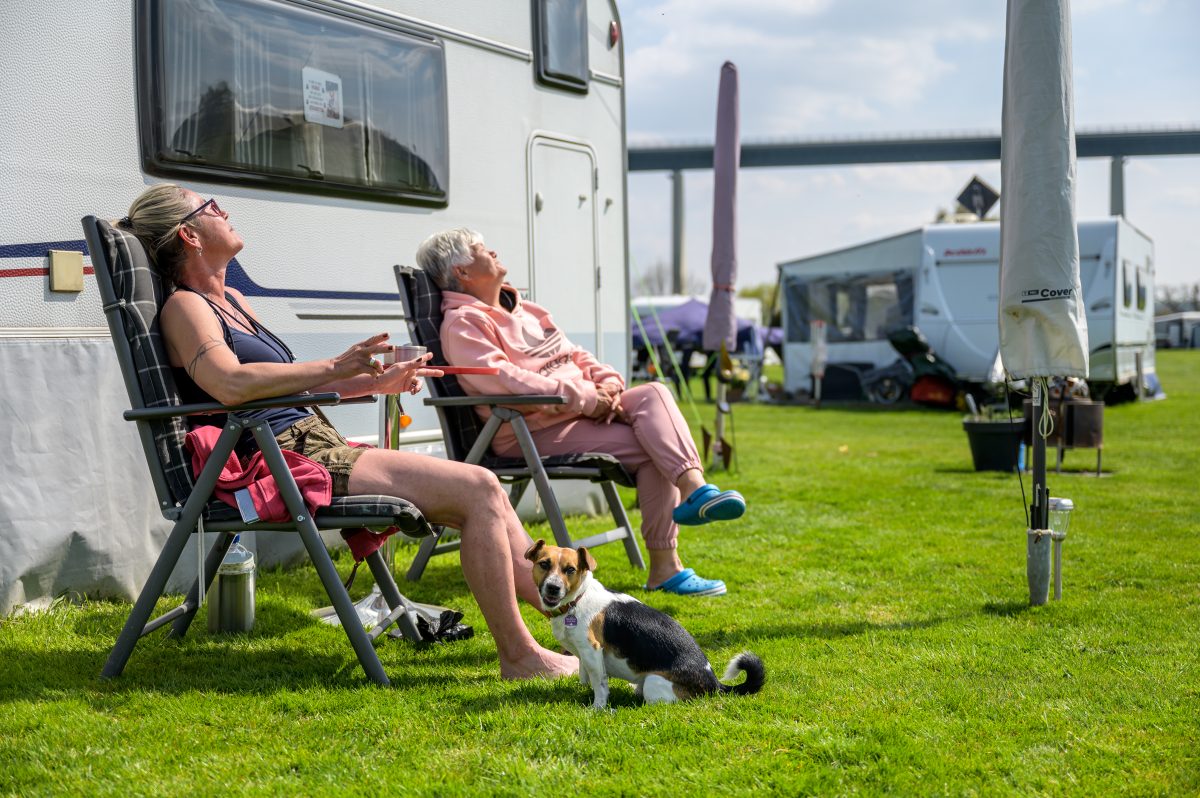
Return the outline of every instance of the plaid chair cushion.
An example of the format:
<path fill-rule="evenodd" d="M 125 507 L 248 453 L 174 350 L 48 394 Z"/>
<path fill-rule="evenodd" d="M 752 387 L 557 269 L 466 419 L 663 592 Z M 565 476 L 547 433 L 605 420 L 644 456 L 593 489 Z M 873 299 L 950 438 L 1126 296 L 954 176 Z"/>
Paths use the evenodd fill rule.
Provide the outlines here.
<path fill-rule="evenodd" d="M 612 481 L 620 485 L 632 488 L 636 487 L 636 480 L 616 457 L 605 453 L 591 452 L 550 456 L 542 458 L 542 464 L 553 479 L 556 469 L 595 469 L 595 474 L 587 478 L 592 482 L 601 482 Z M 519 458 L 485 457 L 479 464 L 502 477 L 524 477 L 530 475 L 530 470 L 524 460 Z"/>
<path fill-rule="evenodd" d="M 314 518 L 319 528 L 331 528 L 341 525 L 352 527 L 362 519 L 388 517 L 393 518 L 393 524 L 410 537 L 420 537 L 430 534 L 429 525 L 414 505 L 403 499 L 382 495 L 358 495 L 354 496 L 335 496 L 328 507 L 320 508 Z M 205 519 L 211 522 L 236 522 L 241 519 L 237 509 L 219 500 L 214 500 L 208 504 L 205 510 Z"/>
<path fill-rule="evenodd" d="M 94 268 L 109 268 L 125 335 L 131 351 L 140 396 L 130 396 L 133 407 L 177 406 L 181 403 L 160 334 L 158 313 L 166 294 L 161 280 L 152 268 L 141 242 L 129 232 L 113 227 L 101 220 L 98 224 L 103 250 L 103 259 L 92 258 Z M 185 502 L 193 487 L 190 461 L 182 445 L 187 431 L 184 419 L 175 418 L 150 423 L 157 456 L 164 471 L 168 486 L 176 502 Z"/>
<path fill-rule="evenodd" d="M 408 326 L 413 343 L 427 347 L 433 355 L 433 364 L 447 364 L 440 341 L 440 330 L 443 319 L 441 307 L 442 291 L 423 270 L 396 266 L 396 272 Z M 463 461 L 472 445 L 482 431 L 484 423 L 473 408 L 439 408 L 451 460 Z M 455 376 L 449 375 L 428 382 L 430 393 L 437 398 L 465 396 L 466 392 L 460 386 Z"/>

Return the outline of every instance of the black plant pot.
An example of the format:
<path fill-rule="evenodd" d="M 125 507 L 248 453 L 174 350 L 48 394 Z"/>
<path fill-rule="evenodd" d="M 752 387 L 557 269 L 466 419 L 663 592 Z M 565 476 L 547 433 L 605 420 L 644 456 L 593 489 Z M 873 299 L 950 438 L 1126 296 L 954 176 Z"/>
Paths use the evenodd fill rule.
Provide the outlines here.
<path fill-rule="evenodd" d="M 980 471 L 996 471 L 1011 472 L 1017 469 L 1020 443 L 1023 437 L 1024 419 L 990 421 L 963 419 L 963 427 L 967 434 L 975 470 Z"/>

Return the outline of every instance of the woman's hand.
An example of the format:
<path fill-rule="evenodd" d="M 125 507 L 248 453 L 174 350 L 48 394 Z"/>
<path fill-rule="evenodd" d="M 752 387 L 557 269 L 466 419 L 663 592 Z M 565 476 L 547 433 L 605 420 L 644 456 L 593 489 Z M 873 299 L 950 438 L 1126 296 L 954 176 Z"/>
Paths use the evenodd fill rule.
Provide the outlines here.
<path fill-rule="evenodd" d="M 406 392 L 416 395 L 423 386 L 423 377 L 442 377 L 444 372 L 435 368 L 426 368 L 425 364 L 433 357 L 432 353 L 427 353 L 413 360 L 394 363 L 383 369 L 377 378 L 380 393 L 401 393 Z"/>
<path fill-rule="evenodd" d="M 596 404 L 593 412 L 585 417 L 595 420 L 604 420 L 609 418 L 619 406 L 619 400 L 616 396 L 610 395 L 609 391 L 598 390 Z"/>
<path fill-rule="evenodd" d="M 619 385 L 613 382 L 596 383 L 598 401 L 596 411 L 589 418 L 597 420 L 603 420 L 607 423 L 611 423 L 614 419 L 625 421 L 626 417 L 620 403 L 620 396 L 623 391 Z"/>
<path fill-rule="evenodd" d="M 332 360 L 335 379 L 345 379 L 364 374 L 370 374 L 377 377 L 383 374 L 386 369 L 374 356 L 390 351 L 393 347 L 387 343 L 390 334 L 385 332 L 376 335 L 356 344 Z"/>
<path fill-rule="evenodd" d="M 622 393 L 622 389 L 616 382 L 602 382 L 595 384 L 598 393 L 602 393 L 605 394 L 611 398 L 616 398 Z"/>

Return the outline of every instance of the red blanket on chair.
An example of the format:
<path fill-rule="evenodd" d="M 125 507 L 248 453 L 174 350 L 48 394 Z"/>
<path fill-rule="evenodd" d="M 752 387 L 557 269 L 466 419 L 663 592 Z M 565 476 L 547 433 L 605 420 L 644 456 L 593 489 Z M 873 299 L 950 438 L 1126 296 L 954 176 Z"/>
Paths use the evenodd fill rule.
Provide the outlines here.
<path fill-rule="evenodd" d="M 234 452 L 230 454 L 220 475 L 214 493 L 215 497 L 236 508 L 235 491 L 247 488 L 261 521 L 280 522 L 288 520 L 289 514 L 275 480 L 270 473 L 262 453 L 257 452 L 243 463 Z M 283 456 L 295 480 L 310 514 L 315 515 L 318 509 L 329 505 L 332 497 L 332 479 L 326 468 L 301 454 L 288 450 L 282 450 Z M 206 425 L 192 429 L 185 438 L 185 446 L 192 458 L 193 475 L 198 477 L 213 450 L 221 432 L 219 427 Z M 358 562 L 381 547 L 386 538 L 397 532 L 398 527 L 391 527 L 383 533 L 364 528 L 346 529 L 341 533 Z"/>
<path fill-rule="evenodd" d="M 244 462 L 231 452 L 218 478 L 214 496 L 233 507 L 238 507 L 233 493 L 243 488 L 248 490 L 260 520 L 267 522 L 280 522 L 288 520 L 289 513 L 274 477 L 270 473 L 262 452 L 257 452 Z M 295 480 L 310 514 L 330 504 L 332 497 L 332 477 L 323 466 L 296 452 L 283 449 L 282 454 Z M 198 476 L 210 456 L 221 433 L 221 428 L 209 425 L 194 428 L 186 435 L 185 446 L 191 456 L 194 476 Z"/>

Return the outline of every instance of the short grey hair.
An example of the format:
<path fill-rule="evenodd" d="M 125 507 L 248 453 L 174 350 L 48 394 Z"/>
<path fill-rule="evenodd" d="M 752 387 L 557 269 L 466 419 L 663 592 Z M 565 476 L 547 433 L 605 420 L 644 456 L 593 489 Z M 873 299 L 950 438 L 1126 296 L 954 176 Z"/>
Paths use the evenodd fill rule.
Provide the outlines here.
<path fill-rule="evenodd" d="M 425 240 L 419 247 L 416 253 L 417 263 L 442 290 L 461 291 L 461 286 L 453 272 L 454 267 L 469 264 L 475 258 L 471 248 L 476 244 L 483 244 L 483 237 L 477 232 L 464 226 L 434 234 Z"/>

